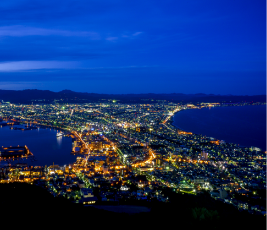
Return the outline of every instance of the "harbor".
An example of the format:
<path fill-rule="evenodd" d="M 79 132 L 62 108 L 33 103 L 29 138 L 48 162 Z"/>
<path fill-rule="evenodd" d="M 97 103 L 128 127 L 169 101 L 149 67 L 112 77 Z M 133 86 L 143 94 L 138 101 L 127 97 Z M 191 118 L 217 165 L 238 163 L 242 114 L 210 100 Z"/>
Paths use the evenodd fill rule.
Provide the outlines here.
<path fill-rule="evenodd" d="M 1 159 L 1 164 L 10 164 L 25 163 L 29 165 L 38 166 L 52 165 L 53 163 L 61 165 L 69 164 L 75 161 L 76 157 L 70 154 L 72 150 L 72 138 L 66 136 L 67 133 L 65 132 L 44 126 L 38 125 L 28 125 L 28 129 L 23 129 L 23 127 L 27 127 L 27 125 L 11 125 L 9 122 L 9 125 L 0 126 L 0 137 L 1 135 L 0 144 L 1 148 L 8 148 L 5 150 L 0 150 L 2 155 L 0 159 Z M 26 145 L 30 153 L 26 154 L 24 149 L 23 149 Z"/>

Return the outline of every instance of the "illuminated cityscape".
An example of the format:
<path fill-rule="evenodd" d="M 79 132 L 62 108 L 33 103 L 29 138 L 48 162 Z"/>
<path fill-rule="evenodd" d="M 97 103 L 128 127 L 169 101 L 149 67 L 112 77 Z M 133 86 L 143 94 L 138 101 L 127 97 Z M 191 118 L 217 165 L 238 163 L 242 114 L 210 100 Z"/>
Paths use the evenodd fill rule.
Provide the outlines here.
<path fill-rule="evenodd" d="M 6 163 L 1 168 L 1 183 L 24 182 L 38 185 L 43 187 L 56 197 L 60 196 L 73 202 L 87 205 L 108 202 L 135 200 L 168 202 L 168 197 L 162 193 L 161 188 L 166 186 L 176 193 L 196 195 L 207 191 L 213 198 L 232 205 L 238 209 L 265 215 L 266 211 L 265 207 L 257 205 L 257 201 L 266 195 L 260 191 L 266 191 L 266 153 L 255 147 L 239 147 L 239 145 L 177 129 L 172 123 L 172 116 L 181 110 L 206 108 L 220 106 L 227 106 L 222 103 L 206 103 L 192 104 L 174 103 L 163 101 L 151 104 L 122 104 L 114 100 L 110 100 L 102 103 L 64 104 L 55 103 L 51 104 L 43 104 L 21 105 L 4 102 L 0 105 L 1 126 L 7 126 L 18 131 L 50 127 L 58 130 L 57 137 L 67 136 L 72 138 L 72 150 L 68 153 L 77 156 L 76 161 L 68 165 L 29 166 L 25 163 L 13 163 L 16 158 L 29 158 L 34 157 L 27 147 L 13 147 L 3 146 L 1 150 L 1 161 Z M 254 103 L 250 106 L 258 105 L 263 103 Z M 248 197 L 252 198 L 248 203 Z M 247 105 L 244 103 L 237 106 Z"/>
<path fill-rule="evenodd" d="M 0 201 L 2 228 L 35 228 L 54 229 L 85 228 L 108 229 L 112 228 L 201 230 L 256 230 L 266 229 L 266 167 L 267 161 L 266 120 L 266 1 L 238 0 L 233 1 L 195 0 L 184 1 L 170 0 L 163 1 L 87 0 L 44 0 L 8 0 L 0 2 Z"/>

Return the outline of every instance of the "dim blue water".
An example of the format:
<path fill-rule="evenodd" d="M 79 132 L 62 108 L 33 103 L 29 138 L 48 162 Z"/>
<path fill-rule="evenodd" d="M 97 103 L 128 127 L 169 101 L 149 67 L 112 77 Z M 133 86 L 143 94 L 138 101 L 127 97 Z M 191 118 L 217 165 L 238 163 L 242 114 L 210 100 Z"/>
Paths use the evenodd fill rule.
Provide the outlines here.
<path fill-rule="evenodd" d="M 197 109 L 191 109 L 180 111 L 174 115 L 173 123 L 177 128 L 197 134 L 201 134 L 206 136 L 211 137 L 231 143 L 239 144 L 241 146 L 251 147 L 252 146 L 261 148 L 264 151 L 266 151 L 266 105 L 260 105 L 258 106 L 242 106 L 220 107 Z"/>
<path fill-rule="evenodd" d="M 0 146 L 22 146 L 27 145 L 29 149 L 34 155 L 37 161 L 33 161 L 27 160 L 24 161 L 20 160 L 19 163 L 27 163 L 34 166 L 37 165 L 42 166 L 55 164 L 59 165 L 63 165 L 75 162 L 76 156 L 71 155 L 70 153 L 72 149 L 72 139 L 68 137 L 56 137 L 57 131 L 49 128 L 45 129 L 27 130 L 28 131 L 16 130 L 10 129 L 9 125 L 4 127 L 0 128 Z M 13 163 L 18 163 L 17 159 Z"/>

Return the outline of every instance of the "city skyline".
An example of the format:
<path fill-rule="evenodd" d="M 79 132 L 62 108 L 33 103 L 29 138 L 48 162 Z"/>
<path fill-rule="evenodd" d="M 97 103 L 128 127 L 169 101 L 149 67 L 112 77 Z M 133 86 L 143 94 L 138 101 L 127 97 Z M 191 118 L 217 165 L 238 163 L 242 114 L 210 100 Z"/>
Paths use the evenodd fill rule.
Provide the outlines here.
<path fill-rule="evenodd" d="M 44 1 L 26 0 L 0 1 L 0 202 L 3 212 L 1 216 L 4 222 L 21 226 L 25 223 L 35 226 L 35 221 L 45 227 L 83 224 L 102 227 L 127 226 L 155 229 L 161 228 L 210 229 L 266 229 L 266 85 L 266 1 L 239 0 L 235 1 L 192 0 L 188 1 L 160 0 L 134 1 L 112 0 L 48 0 Z"/>
<path fill-rule="evenodd" d="M 164 212 L 153 212 L 150 207 L 165 207 L 173 205 L 177 217 L 177 208 L 183 212 L 183 219 L 188 218 L 196 228 L 199 224 L 192 214 L 198 199 L 209 210 L 217 210 L 214 214 L 223 220 L 224 228 L 236 220 L 240 216 L 244 225 L 257 222 L 259 227 L 265 223 L 266 215 L 266 155 L 264 126 L 266 114 L 266 102 L 220 103 L 176 103 L 165 100 L 155 100 L 155 103 L 120 103 L 114 100 L 106 99 L 98 102 L 62 104 L 60 99 L 48 104 L 21 104 L 2 102 L 0 113 L 0 136 L 3 132 L 1 153 L 0 184 L 7 192 L 9 184 L 14 185 L 18 191 L 18 184 L 34 184 L 27 190 L 31 191 L 37 186 L 47 191 L 42 196 L 42 201 L 49 194 L 53 207 L 58 197 L 68 206 L 72 203 L 85 206 L 83 212 L 87 211 L 87 205 L 103 205 L 113 212 L 115 207 L 123 206 L 125 211 L 132 211 L 132 205 L 143 204 L 149 214 L 162 216 Z M 203 111 L 207 121 L 200 132 L 189 128 L 188 124 L 182 127 L 176 121 L 177 114 L 181 123 L 186 123 L 187 119 L 179 116 L 192 110 L 192 114 Z M 254 125 L 243 127 L 243 121 L 258 120 Z M 209 128 L 218 130 L 217 134 L 210 136 Z M 221 117 L 228 121 L 226 125 L 219 125 Z M 216 109 L 220 118 L 216 121 L 213 114 Z M 188 201 L 181 203 L 187 197 L 194 202 L 190 206 Z M 255 138 L 264 141 L 252 144 Z M 231 129 L 236 129 L 240 133 L 235 135 Z M 225 126 L 229 126 L 230 130 L 223 132 Z M 242 114 L 247 116 L 251 112 L 250 116 L 243 119 Z M 206 225 L 210 228 L 214 230 L 214 225 Z M 256 136 L 254 131 L 263 133 Z M 252 139 L 244 139 L 251 135 Z M 239 135 L 239 140 L 233 138 Z"/>

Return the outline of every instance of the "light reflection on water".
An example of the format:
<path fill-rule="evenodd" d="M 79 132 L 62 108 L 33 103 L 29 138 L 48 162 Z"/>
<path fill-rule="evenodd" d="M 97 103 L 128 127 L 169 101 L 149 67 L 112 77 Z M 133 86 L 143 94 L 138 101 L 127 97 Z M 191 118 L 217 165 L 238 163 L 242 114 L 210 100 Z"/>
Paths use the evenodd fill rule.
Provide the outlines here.
<path fill-rule="evenodd" d="M 59 147 L 61 147 L 62 141 L 62 136 L 58 136 L 60 137 L 57 137 L 57 143 Z"/>
<path fill-rule="evenodd" d="M 40 165 L 38 166 L 52 165 L 54 161 L 54 163 L 59 165 L 70 164 L 76 161 L 76 157 L 70 154 L 72 147 L 72 139 L 68 137 L 62 136 L 58 137 L 56 136 L 57 132 L 56 130 L 47 128 L 42 128 L 30 130 L 16 130 L 12 129 L 8 126 L 2 126 L 0 129 L 0 146 L 22 146 L 27 145 L 30 150 L 34 155 L 37 161 L 32 161 L 28 158 L 27 163 L 30 165 Z M 24 162 L 25 164 L 26 159 L 20 159 L 19 162 L 20 163 Z M 11 162 L 18 163 L 17 159 L 16 161 Z M 6 161 L 1 163 L 7 163 Z"/>

